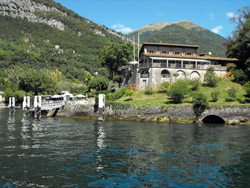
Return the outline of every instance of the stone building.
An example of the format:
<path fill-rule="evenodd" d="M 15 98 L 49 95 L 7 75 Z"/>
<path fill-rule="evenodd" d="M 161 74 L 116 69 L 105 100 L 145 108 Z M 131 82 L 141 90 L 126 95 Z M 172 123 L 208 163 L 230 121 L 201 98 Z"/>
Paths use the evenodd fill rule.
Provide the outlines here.
<path fill-rule="evenodd" d="M 199 78 L 203 82 L 206 71 L 209 67 L 213 67 L 214 70 L 217 75 L 221 75 L 226 73 L 227 69 L 226 65 L 229 63 L 237 63 L 239 59 L 232 58 L 214 57 L 208 56 L 204 54 L 198 56 L 196 53 L 199 46 L 193 45 L 169 44 L 163 43 L 143 43 L 142 47 L 139 54 L 139 63 L 136 65 L 131 65 L 130 70 L 129 78 L 127 84 L 135 84 L 137 89 L 142 89 L 148 86 L 156 87 L 157 86 L 164 82 L 169 82 L 173 83 L 179 79 L 192 79 Z"/>

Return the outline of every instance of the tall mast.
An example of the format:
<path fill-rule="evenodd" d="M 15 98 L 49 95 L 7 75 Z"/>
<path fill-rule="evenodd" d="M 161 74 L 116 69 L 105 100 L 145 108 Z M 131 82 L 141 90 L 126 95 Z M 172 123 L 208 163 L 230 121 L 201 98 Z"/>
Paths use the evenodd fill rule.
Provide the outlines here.
<path fill-rule="evenodd" d="M 135 63 L 135 39 L 133 35 L 133 49 L 134 61 Z"/>
<path fill-rule="evenodd" d="M 140 47 L 139 43 L 140 41 L 139 36 L 139 32 L 138 35 L 138 64 L 139 62 L 139 53 Z"/>

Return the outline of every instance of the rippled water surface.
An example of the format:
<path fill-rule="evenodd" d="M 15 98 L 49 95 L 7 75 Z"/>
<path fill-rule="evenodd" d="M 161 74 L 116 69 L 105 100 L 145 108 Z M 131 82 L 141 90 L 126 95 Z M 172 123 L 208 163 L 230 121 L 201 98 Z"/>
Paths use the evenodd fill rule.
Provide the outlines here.
<path fill-rule="evenodd" d="M 244 126 L 202 125 L 179 123 L 164 124 L 118 121 L 109 121 L 101 122 L 81 120 L 50 118 L 43 118 L 39 120 L 31 119 L 23 119 L 21 110 L 13 117 L 9 117 L 8 110 L 0 109 L 0 187 L 87 187 L 250 187 L 250 127 Z"/>

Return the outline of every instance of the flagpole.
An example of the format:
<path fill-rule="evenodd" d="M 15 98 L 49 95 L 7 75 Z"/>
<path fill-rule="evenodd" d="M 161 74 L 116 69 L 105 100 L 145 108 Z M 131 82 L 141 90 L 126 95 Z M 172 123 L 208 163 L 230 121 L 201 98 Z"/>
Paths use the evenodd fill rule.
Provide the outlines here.
<path fill-rule="evenodd" d="M 135 39 L 133 35 L 133 49 L 134 61 L 135 63 Z"/>
<path fill-rule="evenodd" d="M 138 64 L 139 62 L 139 47 L 140 49 L 139 43 L 140 41 L 139 36 L 139 32 L 138 35 Z"/>

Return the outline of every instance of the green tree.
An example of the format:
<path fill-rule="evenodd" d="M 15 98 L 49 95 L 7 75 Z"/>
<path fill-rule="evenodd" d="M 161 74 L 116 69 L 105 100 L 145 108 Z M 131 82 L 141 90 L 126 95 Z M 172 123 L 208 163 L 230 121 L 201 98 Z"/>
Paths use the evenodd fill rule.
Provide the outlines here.
<path fill-rule="evenodd" d="M 193 95 L 193 107 L 194 113 L 196 116 L 197 119 L 204 111 L 208 105 L 208 101 L 206 95 L 202 94 L 204 93 L 197 92 L 199 93 L 195 92 Z"/>
<path fill-rule="evenodd" d="M 108 78 L 107 78 L 103 76 L 98 76 L 100 77 L 93 78 L 93 79 L 89 81 L 88 87 L 91 89 L 96 89 L 98 91 L 102 90 L 106 90 L 108 86 L 109 82 Z"/>
<path fill-rule="evenodd" d="M 204 80 L 209 87 L 216 87 L 218 83 L 219 79 L 212 68 L 208 68 L 205 74 L 204 79 Z"/>
<path fill-rule="evenodd" d="M 57 88 L 55 80 L 50 77 L 46 74 L 44 73 L 32 72 L 30 73 L 25 73 L 20 76 L 19 88 L 22 90 L 24 90 L 26 92 L 32 92 L 36 95 L 40 94 L 38 93 L 49 94 L 53 94 L 56 92 Z"/>
<path fill-rule="evenodd" d="M 250 81 L 248 82 L 246 82 L 243 86 L 246 92 L 248 97 L 250 97 Z"/>
<path fill-rule="evenodd" d="M 237 24 L 237 26 L 233 33 L 233 36 L 228 38 L 229 42 L 227 52 L 227 56 L 233 58 L 237 58 L 239 59 L 241 63 L 239 63 L 237 68 L 243 70 L 245 75 L 247 75 L 249 81 L 250 77 L 250 27 L 250 6 L 246 6 L 241 10 L 239 10 L 237 16 L 235 16 L 230 20 L 233 22 Z"/>
<path fill-rule="evenodd" d="M 118 74 L 118 68 L 125 65 L 130 61 L 132 60 L 132 48 L 130 45 L 126 44 L 111 43 L 113 44 L 110 46 L 106 46 L 101 50 L 99 54 L 99 58 L 103 66 L 105 66 L 109 71 L 109 77 L 112 81 L 115 74 Z"/>
<path fill-rule="evenodd" d="M 8 104 L 9 102 L 9 97 L 14 97 L 14 92 L 11 90 L 13 89 L 7 88 L 4 90 L 4 92 L 3 96 L 5 97 L 5 104 Z"/>
<path fill-rule="evenodd" d="M 26 94 L 26 92 L 22 90 L 18 90 L 14 92 L 14 95 L 17 103 L 21 103 L 23 100 L 23 98 Z"/>
<path fill-rule="evenodd" d="M 176 103 L 182 103 L 182 102 L 185 97 L 189 92 L 190 90 L 189 91 L 189 86 L 188 81 L 187 81 L 180 79 L 171 86 L 168 92 L 168 94 L 175 104 Z"/>
<path fill-rule="evenodd" d="M 231 97 L 234 101 L 237 97 L 237 91 L 235 87 L 233 87 L 228 90 L 227 91 L 227 92 L 230 98 Z"/>

